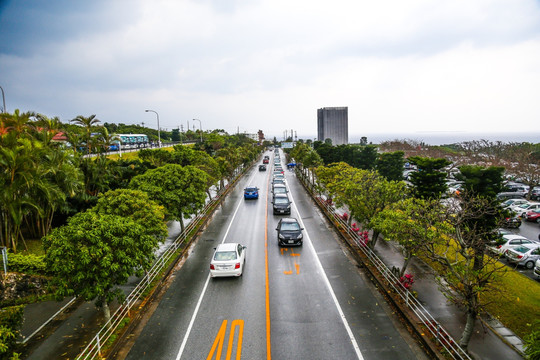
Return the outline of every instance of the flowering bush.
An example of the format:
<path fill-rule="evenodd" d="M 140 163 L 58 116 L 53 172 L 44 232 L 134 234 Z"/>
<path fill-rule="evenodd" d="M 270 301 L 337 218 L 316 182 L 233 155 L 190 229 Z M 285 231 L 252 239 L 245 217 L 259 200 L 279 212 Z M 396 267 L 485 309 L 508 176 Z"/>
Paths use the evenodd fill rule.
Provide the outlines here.
<path fill-rule="evenodd" d="M 349 216 L 346 212 L 344 213 L 339 217 L 344 221 L 347 221 L 349 217 Z"/>
<path fill-rule="evenodd" d="M 413 283 L 414 283 L 414 279 L 412 274 L 406 274 L 403 276 L 399 278 L 401 284 L 405 289 L 410 290 Z"/>

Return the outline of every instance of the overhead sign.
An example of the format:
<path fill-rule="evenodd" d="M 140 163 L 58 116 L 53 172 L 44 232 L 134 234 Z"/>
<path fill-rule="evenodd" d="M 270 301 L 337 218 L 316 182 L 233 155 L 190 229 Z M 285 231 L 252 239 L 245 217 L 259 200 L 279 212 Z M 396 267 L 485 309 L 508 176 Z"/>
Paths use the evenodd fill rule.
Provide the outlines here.
<path fill-rule="evenodd" d="M 294 147 L 294 143 L 292 142 L 282 142 L 281 145 L 281 147 L 285 149 L 286 148 L 292 148 Z"/>

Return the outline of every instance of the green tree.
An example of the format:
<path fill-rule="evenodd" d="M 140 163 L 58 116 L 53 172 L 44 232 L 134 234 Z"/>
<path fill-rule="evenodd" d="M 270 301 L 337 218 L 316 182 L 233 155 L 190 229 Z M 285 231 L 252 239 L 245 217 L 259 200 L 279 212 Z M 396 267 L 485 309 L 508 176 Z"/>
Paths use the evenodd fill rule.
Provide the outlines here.
<path fill-rule="evenodd" d="M 105 215 L 90 211 L 77 214 L 70 219 L 67 225 L 53 229 L 49 235 L 44 238 L 44 247 L 46 251 L 46 262 L 49 269 L 55 274 L 53 282 L 56 287 L 56 295 L 60 298 L 67 296 L 77 296 L 89 301 L 96 300 L 96 305 L 103 308 L 106 319 L 110 319 L 109 304 L 115 299 L 122 300 L 124 296 L 122 290 L 117 286 L 127 282 L 129 277 L 151 266 L 149 255 L 155 251 L 157 242 L 155 237 L 148 235 L 144 226 L 127 217 L 115 215 Z"/>
<path fill-rule="evenodd" d="M 411 260 L 416 257 L 422 248 L 428 243 L 438 242 L 440 238 L 452 233 L 453 229 L 446 217 L 447 213 L 438 200 L 428 199 L 408 198 L 392 204 L 374 217 L 373 226 L 383 235 L 385 240 L 392 240 L 396 241 L 401 245 L 404 255 L 404 262 L 400 270 L 400 276 L 403 276 Z"/>
<path fill-rule="evenodd" d="M 151 199 L 164 207 L 167 213 L 167 220 L 176 220 L 180 222 L 183 232 L 184 226 L 183 217 L 188 218 L 204 207 L 205 203 L 207 180 L 208 175 L 203 171 L 191 165 L 185 167 L 175 164 L 167 164 L 167 165 L 154 169 L 149 170 L 145 173 L 134 177 L 130 183 L 130 188 L 141 190 L 147 193 Z"/>
<path fill-rule="evenodd" d="M 376 165 L 376 170 L 383 176 L 388 180 L 399 181 L 403 180 L 404 151 L 396 151 L 394 152 L 388 152 L 380 154 L 377 160 Z"/>
<path fill-rule="evenodd" d="M 409 158 L 409 161 L 417 165 L 419 171 L 413 172 L 410 176 L 410 180 L 414 187 L 414 196 L 421 198 L 439 198 L 447 191 L 446 178 L 446 173 L 440 170 L 452 163 L 446 159 L 438 158 L 431 158 L 415 156 Z"/>
<path fill-rule="evenodd" d="M 72 123 L 83 127 L 83 135 L 84 141 L 86 145 L 86 153 L 91 155 L 92 151 L 92 145 L 93 143 L 92 138 L 92 134 L 93 130 L 100 122 L 100 120 L 96 118 L 96 114 L 88 116 L 90 117 L 85 117 L 81 115 L 77 116 L 75 119 L 71 120 Z"/>

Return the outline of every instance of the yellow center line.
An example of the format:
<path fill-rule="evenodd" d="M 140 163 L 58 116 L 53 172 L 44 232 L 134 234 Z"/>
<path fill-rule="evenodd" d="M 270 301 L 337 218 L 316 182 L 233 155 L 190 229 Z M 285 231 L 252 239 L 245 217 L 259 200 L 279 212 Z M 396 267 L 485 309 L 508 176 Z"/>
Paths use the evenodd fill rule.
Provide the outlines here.
<path fill-rule="evenodd" d="M 271 360 L 271 346 L 270 323 L 270 311 L 269 292 L 268 257 L 268 193 L 266 197 L 265 207 L 266 211 L 265 212 L 265 265 L 266 289 L 266 331 L 267 353 L 267 360 Z M 269 189 L 270 177 L 268 174 L 267 179 L 267 189 Z"/>

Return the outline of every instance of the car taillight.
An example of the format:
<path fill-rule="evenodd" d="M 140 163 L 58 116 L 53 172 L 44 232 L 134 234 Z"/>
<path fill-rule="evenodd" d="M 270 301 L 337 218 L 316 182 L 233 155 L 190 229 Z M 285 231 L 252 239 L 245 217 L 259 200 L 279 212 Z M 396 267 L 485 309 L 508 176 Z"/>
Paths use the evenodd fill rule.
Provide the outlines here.
<path fill-rule="evenodd" d="M 519 259 L 523 258 L 523 255 L 518 255 L 517 258 Z"/>
<path fill-rule="evenodd" d="M 239 269 L 240 267 L 240 263 L 239 262 L 235 264 L 235 269 Z"/>
<path fill-rule="evenodd" d="M 211 270 L 215 270 L 215 268 L 213 264 L 210 264 L 210 268 Z"/>
<path fill-rule="evenodd" d="M 497 247 L 499 250 L 502 246 L 503 245 L 498 245 Z"/>

